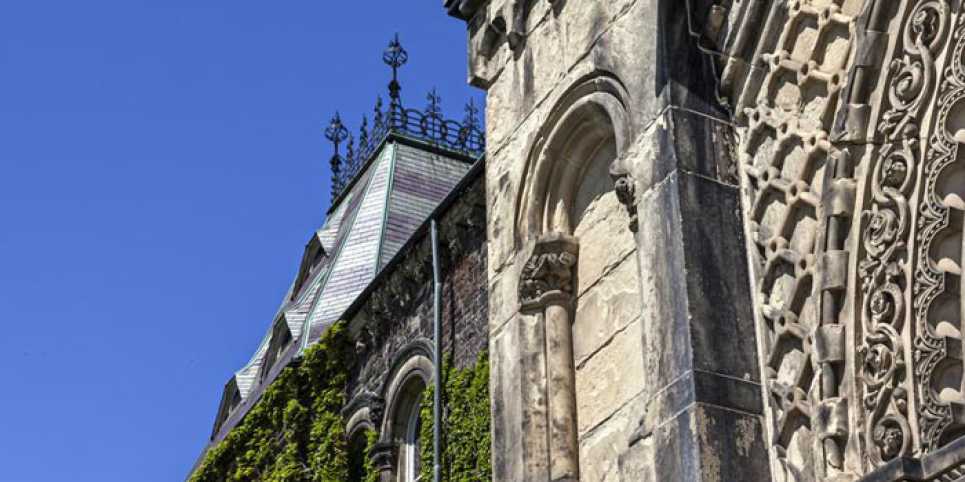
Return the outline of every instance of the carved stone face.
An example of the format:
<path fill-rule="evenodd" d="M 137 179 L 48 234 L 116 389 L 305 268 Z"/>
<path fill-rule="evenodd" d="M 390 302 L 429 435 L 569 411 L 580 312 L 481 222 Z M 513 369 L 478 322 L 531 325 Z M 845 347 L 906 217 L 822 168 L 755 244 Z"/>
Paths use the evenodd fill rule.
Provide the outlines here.
<path fill-rule="evenodd" d="M 892 425 L 879 425 L 875 431 L 875 442 L 879 449 L 883 460 L 889 460 L 897 457 L 900 453 L 903 442 L 903 436 L 902 431 L 899 427 Z"/>
<path fill-rule="evenodd" d="M 866 380 L 869 384 L 877 385 L 879 381 L 883 379 L 885 374 L 889 372 L 893 365 L 893 355 L 889 349 L 883 345 L 875 345 L 870 347 L 865 354 L 863 369 Z"/>
<path fill-rule="evenodd" d="M 913 17 L 912 24 L 913 32 L 924 42 L 930 42 L 937 35 L 938 27 L 938 18 L 934 11 L 926 9 L 920 9 Z"/>

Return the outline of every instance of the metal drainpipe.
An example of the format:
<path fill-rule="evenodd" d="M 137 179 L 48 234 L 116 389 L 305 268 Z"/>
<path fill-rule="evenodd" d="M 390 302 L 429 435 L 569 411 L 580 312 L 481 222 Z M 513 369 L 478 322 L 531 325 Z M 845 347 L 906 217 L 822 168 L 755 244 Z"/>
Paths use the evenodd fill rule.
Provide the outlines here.
<path fill-rule="evenodd" d="M 435 382 L 433 410 L 433 482 L 441 482 L 441 444 L 442 402 L 442 340 L 441 305 L 442 288 L 438 247 L 438 232 L 436 220 L 431 219 L 431 232 L 434 296 L 433 304 L 434 348 L 434 377 Z"/>

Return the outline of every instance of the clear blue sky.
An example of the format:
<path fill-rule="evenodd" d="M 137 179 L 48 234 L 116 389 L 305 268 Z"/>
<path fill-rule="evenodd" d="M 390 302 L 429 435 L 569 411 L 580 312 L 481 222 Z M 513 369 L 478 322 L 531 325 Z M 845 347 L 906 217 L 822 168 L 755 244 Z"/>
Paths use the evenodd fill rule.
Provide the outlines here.
<path fill-rule="evenodd" d="M 381 51 L 397 30 L 412 58 L 402 73 L 403 97 L 408 105 L 423 107 L 426 90 L 437 85 L 447 114 L 461 118 L 463 101 L 481 93 L 465 85 L 465 24 L 446 16 L 439 0 L 287 0 L 283 1 L 221 0 L 24 0 L 0 4 L 0 381 L 0 482 L 71 481 L 179 481 L 186 474 L 207 439 L 225 381 L 253 352 L 294 274 L 306 240 L 323 221 L 328 202 L 328 145 L 320 131 L 336 108 L 355 126 L 384 90 L 390 74 L 381 62 Z"/>

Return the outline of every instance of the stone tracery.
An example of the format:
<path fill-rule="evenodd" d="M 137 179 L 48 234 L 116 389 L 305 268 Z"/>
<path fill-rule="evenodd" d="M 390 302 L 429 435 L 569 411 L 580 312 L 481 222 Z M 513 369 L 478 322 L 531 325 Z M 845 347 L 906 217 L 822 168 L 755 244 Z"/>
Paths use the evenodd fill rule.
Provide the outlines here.
<path fill-rule="evenodd" d="M 809 480 L 812 476 L 829 476 L 847 470 L 845 457 L 849 440 L 847 382 L 842 376 L 845 367 L 844 326 L 841 319 L 848 257 L 846 240 L 851 208 L 848 202 L 851 191 L 852 157 L 834 147 L 829 134 L 844 81 L 847 56 L 853 42 L 850 32 L 856 13 L 852 5 L 829 2 L 794 1 L 786 5 L 786 21 L 777 24 L 778 14 L 772 15 L 767 28 L 779 29 L 776 42 L 762 58 L 767 68 L 756 104 L 742 113 L 749 121 L 741 152 L 741 170 L 745 188 L 744 209 L 758 293 L 758 313 L 764 384 L 769 401 L 776 477 L 782 473 L 790 480 Z M 754 77 L 750 78 L 744 92 L 756 92 Z"/>
<path fill-rule="evenodd" d="M 770 67 L 764 78 L 749 76 L 748 86 L 760 81 L 763 88 L 756 106 L 743 111 L 748 121 L 742 164 L 752 264 L 758 263 L 759 315 L 763 331 L 763 366 L 775 425 L 773 454 L 788 479 L 809 480 L 808 453 L 822 460 L 812 476 L 823 480 L 837 473 L 865 474 L 901 457 L 919 457 L 934 452 L 962 433 L 963 421 L 961 330 L 962 203 L 959 193 L 959 139 L 954 126 L 965 91 L 963 68 L 965 22 L 946 0 L 903 1 L 891 14 L 896 21 L 893 61 L 883 68 L 879 111 L 866 140 L 863 125 L 869 109 L 862 107 L 876 87 L 853 68 L 847 82 L 869 84 L 849 88 L 832 134 L 828 120 L 839 107 L 834 93 L 844 71 L 822 76 L 830 81 L 825 110 L 808 112 L 808 77 L 827 66 L 820 61 L 830 19 L 857 23 L 846 18 L 848 2 L 790 2 L 783 32 L 772 54 L 762 55 Z M 867 1 L 861 18 L 868 29 L 886 29 L 882 2 Z M 802 15 L 817 14 L 817 34 L 801 33 Z M 820 176 L 794 178 L 802 157 L 812 173 L 817 159 Z M 880 31 L 869 32 L 857 47 L 882 46 Z M 781 78 L 781 70 L 797 71 L 793 82 Z M 819 39 L 803 51 L 796 46 L 809 39 Z M 802 52 L 813 52 L 811 61 L 794 57 Z M 799 242 L 801 231 L 813 233 L 806 243 Z M 855 62 L 867 62 L 869 54 L 860 52 Z M 809 218 L 822 220 L 808 226 Z"/>

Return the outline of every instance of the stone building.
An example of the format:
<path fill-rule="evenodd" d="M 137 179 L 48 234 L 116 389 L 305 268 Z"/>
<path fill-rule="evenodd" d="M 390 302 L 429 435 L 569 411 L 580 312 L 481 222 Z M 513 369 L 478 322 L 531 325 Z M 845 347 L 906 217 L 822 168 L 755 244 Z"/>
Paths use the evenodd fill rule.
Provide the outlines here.
<path fill-rule="evenodd" d="M 961 0 L 443 0 L 446 13 L 467 23 L 468 83 L 487 92 L 485 160 L 469 168 L 464 152 L 387 136 L 418 151 L 457 161 L 446 186 L 460 189 L 435 197 L 419 219 L 463 219 L 446 227 L 448 300 L 446 350 L 457 363 L 468 364 L 486 349 L 490 360 L 493 480 L 511 481 L 965 481 L 965 372 L 963 347 L 962 268 L 965 216 L 965 7 Z M 413 240 L 389 245 L 397 261 L 375 267 L 336 311 L 347 315 L 363 361 L 353 377 L 346 412 L 348 433 L 365 426 L 378 429 L 381 444 L 371 452 L 384 480 L 412 480 L 399 414 L 410 413 L 434 366 L 428 341 L 425 228 L 407 225 Z M 309 316 L 287 301 L 257 358 L 229 382 L 214 440 L 230 428 L 233 407 L 257 399 L 254 377 L 297 350 L 285 348 L 285 326 L 295 340 L 332 321 Z M 305 255 L 334 253 L 323 228 Z M 414 373 L 410 383 L 397 374 Z"/>
<path fill-rule="evenodd" d="M 498 480 L 778 480 L 965 480 L 961 279 L 965 181 L 960 144 L 965 141 L 965 13 L 959 0 L 445 0 L 448 13 L 467 22 L 469 82 L 487 91 L 487 185 L 494 478 Z"/>
<path fill-rule="evenodd" d="M 341 412 L 353 467 L 350 473 L 361 481 L 361 458 L 371 456 L 383 482 L 417 480 L 421 466 L 420 429 L 424 390 L 433 383 L 436 351 L 434 336 L 435 301 L 439 299 L 440 356 L 458 370 L 476 364 L 487 347 L 488 293 L 486 289 L 486 266 L 483 141 L 478 109 L 471 103 L 466 106 L 466 118 L 460 121 L 444 119 L 436 92 L 430 93 L 424 110 L 404 106 L 397 72 L 409 56 L 396 37 L 384 54 L 393 74 L 387 107 L 378 99 L 371 126 L 364 118 L 359 136 L 351 135 L 337 113 L 325 133 L 336 151 L 331 161 L 333 201 L 324 226 L 310 236 L 291 286 L 252 359 L 227 381 L 210 440 L 190 477 L 200 472 L 206 456 L 243 422 L 286 368 L 298 365 L 306 352 L 337 322 L 345 322 L 355 347 Z M 379 441 L 366 453 L 369 432 L 377 435 Z M 438 280 L 439 298 L 433 291 Z"/>

